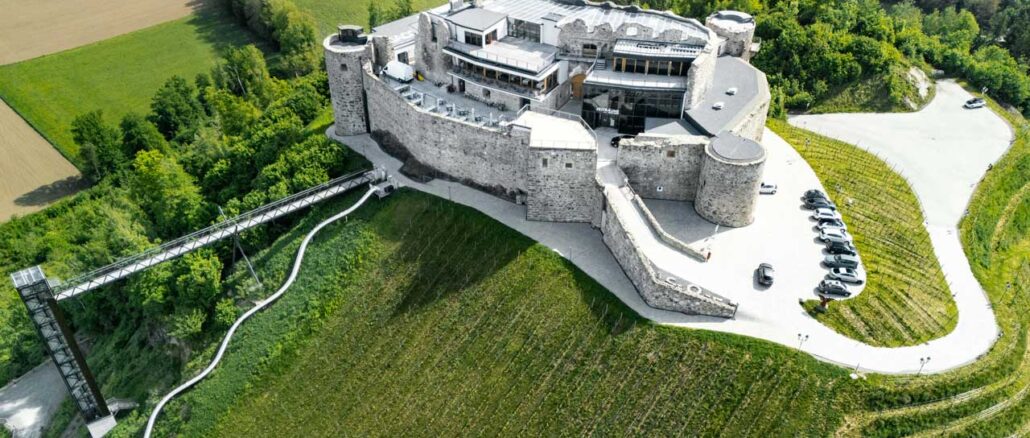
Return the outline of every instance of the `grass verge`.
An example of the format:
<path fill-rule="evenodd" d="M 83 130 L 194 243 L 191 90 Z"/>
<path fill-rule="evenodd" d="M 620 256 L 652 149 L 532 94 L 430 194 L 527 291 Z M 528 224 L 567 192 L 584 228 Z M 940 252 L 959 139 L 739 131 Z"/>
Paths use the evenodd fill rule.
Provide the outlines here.
<path fill-rule="evenodd" d="M 293 0 L 298 7 L 312 15 L 315 20 L 320 38 L 336 32 L 336 26 L 340 24 L 354 24 L 368 27 L 368 5 L 374 0 Z M 415 11 L 425 10 L 447 3 L 442 0 L 413 0 L 412 4 Z M 396 6 L 392 0 L 384 2 L 377 2 L 382 11 L 389 11 Z"/>
<path fill-rule="evenodd" d="M 159 425 L 162 436 L 205 434 L 222 436 L 273 435 L 314 436 L 365 435 L 401 435 L 416 429 L 428 435 L 674 434 L 687 429 L 704 435 L 763 436 L 787 429 L 803 435 L 829 435 L 854 402 L 855 386 L 843 370 L 767 342 L 724 334 L 654 326 L 634 313 L 594 281 L 549 250 L 474 210 L 415 192 L 405 191 L 386 201 L 369 204 L 347 221 L 328 227 L 311 245 L 298 281 L 281 302 L 243 327 L 219 371 L 170 407 Z M 335 210 L 326 208 L 257 257 L 259 273 L 271 285 L 282 280 L 306 229 Z"/>
<path fill-rule="evenodd" d="M 813 168 L 837 205 L 847 224 L 862 258 L 868 281 L 862 293 L 854 299 L 833 303 L 825 313 L 815 312 L 818 301 L 805 302 L 804 307 L 814 317 L 842 334 L 871 345 L 886 346 L 916 345 L 949 333 L 957 322 L 957 310 L 932 248 L 918 201 L 907 182 L 884 162 L 873 155 L 856 147 L 789 125 L 786 121 L 770 120 L 769 127 L 791 144 Z"/>
<path fill-rule="evenodd" d="M 187 17 L 78 48 L 10 65 L 0 66 L 0 97 L 73 163 L 79 166 L 78 147 L 72 139 L 70 125 L 75 116 L 97 109 L 103 110 L 109 122 L 117 122 L 126 113 L 132 111 L 144 114 L 149 112 L 150 98 L 165 80 L 176 74 L 192 81 L 196 74 L 212 69 L 224 48 L 257 42 L 220 7 L 206 7 Z"/>

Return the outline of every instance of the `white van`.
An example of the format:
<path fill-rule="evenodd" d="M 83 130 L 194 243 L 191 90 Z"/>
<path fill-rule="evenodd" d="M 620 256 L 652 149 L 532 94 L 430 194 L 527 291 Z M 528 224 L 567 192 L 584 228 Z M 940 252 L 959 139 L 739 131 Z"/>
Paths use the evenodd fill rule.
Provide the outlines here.
<path fill-rule="evenodd" d="M 407 64 L 397 61 L 390 61 L 383 70 L 383 73 L 392 78 L 401 82 L 407 83 L 413 81 L 415 71 L 413 67 Z"/>

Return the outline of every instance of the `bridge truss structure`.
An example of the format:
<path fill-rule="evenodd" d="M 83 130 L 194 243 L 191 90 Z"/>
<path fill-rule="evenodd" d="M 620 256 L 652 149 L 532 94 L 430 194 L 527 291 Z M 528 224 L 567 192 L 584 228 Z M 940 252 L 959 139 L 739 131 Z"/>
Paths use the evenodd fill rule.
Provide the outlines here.
<path fill-rule="evenodd" d="M 75 339 L 74 334 L 58 302 L 80 295 L 227 238 L 233 238 L 243 231 L 247 230 L 362 186 L 375 185 L 387 181 L 388 176 L 383 168 L 349 174 L 276 201 L 190 234 L 134 255 L 118 260 L 111 264 L 60 283 L 49 281 L 39 265 L 13 273 L 11 278 L 49 355 L 55 364 L 92 436 L 103 436 L 115 426 L 115 420 Z M 388 184 L 379 184 L 380 198 L 394 189 Z"/>

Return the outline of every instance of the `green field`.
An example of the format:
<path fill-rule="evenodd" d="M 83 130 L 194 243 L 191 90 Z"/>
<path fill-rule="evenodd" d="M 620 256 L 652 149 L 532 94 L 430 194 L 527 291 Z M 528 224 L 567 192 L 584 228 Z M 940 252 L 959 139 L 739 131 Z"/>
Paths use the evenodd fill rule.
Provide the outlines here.
<path fill-rule="evenodd" d="M 108 121 L 115 123 L 127 112 L 149 113 L 150 98 L 165 80 L 174 75 L 180 75 L 191 81 L 197 73 L 207 71 L 214 65 L 222 51 L 227 47 L 255 42 L 222 8 L 204 8 L 191 16 L 60 53 L 0 67 L 0 97 L 73 162 L 78 164 L 78 148 L 71 138 L 70 123 L 77 115 L 97 109 L 103 110 Z"/>
<path fill-rule="evenodd" d="M 298 7 L 312 15 L 316 22 L 319 36 L 323 37 L 336 32 L 336 26 L 340 24 L 356 24 L 368 27 L 368 5 L 371 0 L 293 0 Z M 414 10 L 421 11 L 447 3 L 442 0 L 412 0 Z M 394 1 L 377 1 L 378 5 L 384 10 L 388 10 L 394 7 Z"/>
<path fill-rule="evenodd" d="M 851 145 L 796 128 L 781 120 L 771 120 L 769 126 L 797 149 L 813 168 L 840 210 L 853 235 L 868 276 L 868 282 L 862 293 L 854 299 L 833 303 L 825 313 L 815 312 L 816 301 L 806 302 L 806 308 L 814 317 L 843 334 L 869 344 L 885 346 L 915 345 L 949 333 L 957 322 L 957 311 L 933 251 L 918 202 L 906 181 L 886 164 L 871 154 Z"/>
<path fill-rule="evenodd" d="M 355 217 L 325 229 L 309 249 L 300 278 L 280 302 L 244 326 L 215 376 L 171 405 L 160 423 L 162 435 L 285 436 L 404 435 L 413 431 L 435 436 L 476 435 L 636 434 L 671 435 L 685 431 L 732 436 L 766 436 L 788 432 L 812 436 L 830 434 L 854 401 L 855 385 L 841 369 L 764 341 L 716 333 L 654 326 L 631 311 L 593 280 L 546 248 L 471 209 L 415 192 L 402 192 L 389 200 L 364 206 Z M 312 218 L 258 257 L 259 273 L 272 286 L 282 279 L 303 234 L 318 218 Z"/>

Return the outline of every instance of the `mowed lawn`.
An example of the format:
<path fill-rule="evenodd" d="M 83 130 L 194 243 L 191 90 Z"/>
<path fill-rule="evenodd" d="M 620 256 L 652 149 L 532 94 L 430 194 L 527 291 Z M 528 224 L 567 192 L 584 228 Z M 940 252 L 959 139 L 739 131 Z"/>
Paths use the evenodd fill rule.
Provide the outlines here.
<path fill-rule="evenodd" d="M 388 11 L 395 7 L 395 2 L 391 0 L 381 1 L 374 0 L 294 0 L 295 4 L 301 9 L 310 13 L 316 22 L 320 38 L 335 32 L 338 24 L 356 24 L 368 28 L 368 6 L 371 2 L 375 1 L 382 10 Z M 414 11 L 422 11 L 447 3 L 443 0 L 412 0 Z"/>
<path fill-rule="evenodd" d="M 326 228 L 309 249 L 298 280 L 281 301 L 243 326 L 218 371 L 164 411 L 159 436 L 405 436 L 414 433 L 430 436 L 679 435 L 767 436 L 774 435 L 828 436 L 838 427 L 843 413 L 854 407 L 857 385 L 844 370 L 768 342 L 718 333 L 654 326 L 621 304 L 612 294 L 550 250 L 474 210 L 417 192 L 403 191 L 388 200 L 372 202 L 349 219 Z M 304 232 L 320 219 L 311 216 L 304 225 L 255 258 L 265 286 L 273 289 L 284 277 Z M 350 199 L 320 213 L 321 218 L 354 200 Z M 207 363 L 196 359 L 191 366 L 197 370 Z"/>
<path fill-rule="evenodd" d="M 869 344 L 881 346 L 916 345 L 949 333 L 957 322 L 957 309 L 930 243 L 918 201 L 905 180 L 880 159 L 856 147 L 792 126 L 782 120 L 770 120 L 769 126 L 793 146 L 813 168 L 839 209 L 853 237 L 867 273 L 867 285 L 860 295 L 853 299 L 832 303 L 824 314 L 814 310 L 817 300 L 806 303 L 806 308 L 812 316 L 845 335 Z"/>
<path fill-rule="evenodd" d="M 148 113 L 151 96 L 169 76 L 180 75 L 191 81 L 197 73 L 210 70 L 225 48 L 254 42 L 250 34 L 219 8 L 211 7 L 202 9 L 191 16 L 113 38 L 93 44 L 15 64 L 0 67 L 0 97 L 74 163 L 79 163 L 78 148 L 72 139 L 70 124 L 77 115 L 97 109 L 103 110 L 108 121 L 116 123 L 129 111 Z"/>

